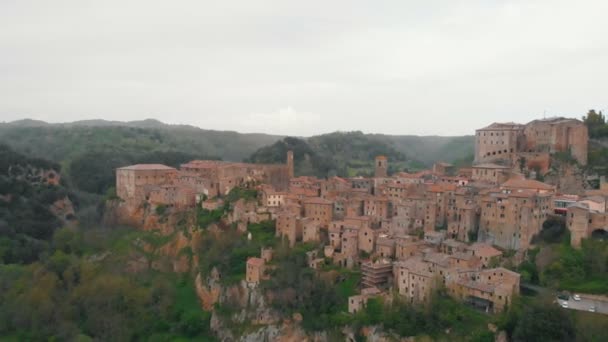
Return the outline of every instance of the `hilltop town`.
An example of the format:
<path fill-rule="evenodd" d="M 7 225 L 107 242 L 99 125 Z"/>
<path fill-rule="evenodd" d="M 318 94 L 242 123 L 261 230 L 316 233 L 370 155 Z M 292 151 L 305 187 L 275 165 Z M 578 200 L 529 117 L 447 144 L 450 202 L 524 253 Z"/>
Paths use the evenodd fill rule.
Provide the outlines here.
<path fill-rule="evenodd" d="M 572 246 L 579 247 L 582 240 L 607 226 L 606 202 L 608 187 L 602 181 L 599 189 L 589 190 L 583 183 L 565 186 L 570 181 L 542 182 L 543 178 L 557 166 L 565 164 L 571 169 L 587 165 L 588 134 L 586 124 L 576 119 L 553 118 L 533 121 L 527 124 L 498 123 L 476 130 L 474 164 L 460 169 L 438 160 L 430 170 L 388 174 L 390 160 L 384 156 L 376 156 L 373 177 L 331 178 L 321 179 L 309 176 L 294 177 L 294 154 L 288 151 L 285 164 L 268 165 L 202 160 L 195 160 L 181 165 L 179 169 L 157 164 L 138 164 L 116 169 L 116 194 L 121 200 L 120 207 L 126 218 L 141 215 L 143 208 L 183 211 L 197 207 L 206 210 L 223 209 L 226 196 L 234 189 L 250 189 L 258 195 L 254 200 L 238 199 L 222 220 L 248 235 L 248 224 L 274 221 L 275 235 L 291 246 L 303 243 L 317 246 L 306 253 L 310 269 L 319 269 L 328 264 L 347 269 L 361 269 L 360 293 L 349 298 L 348 312 L 356 313 L 364 308 L 369 299 L 397 293 L 411 303 L 424 303 L 435 288 L 444 287 L 451 296 L 486 312 L 502 312 L 520 292 L 521 275 L 507 268 L 522 262 L 547 220 L 552 217 L 563 218 L 570 232 Z M 273 249 L 264 247 L 258 255 L 247 259 L 245 280 L 251 288 L 271 277 Z"/>

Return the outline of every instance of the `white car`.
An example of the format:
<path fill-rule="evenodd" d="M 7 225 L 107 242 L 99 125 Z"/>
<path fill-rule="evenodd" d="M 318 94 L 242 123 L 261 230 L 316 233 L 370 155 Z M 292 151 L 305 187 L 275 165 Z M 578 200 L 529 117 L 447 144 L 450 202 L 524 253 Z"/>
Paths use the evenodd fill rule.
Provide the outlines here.
<path fill-rule="evenodd" d="M 580 295 L 576 294 L 575 294 L 571 297 L 576 301 L 580 301 L 581 299 Z"/>
<path fill-rule="evenodd" d="M 595 306 L 591 306 L 588 310 L 590 312 L 596 312 L 596 307 Z"/>
<path fill-rule="evenodd" d="M 568 302 L 563 302 L 560 304 L 562 308 L 569 308 Z"/>

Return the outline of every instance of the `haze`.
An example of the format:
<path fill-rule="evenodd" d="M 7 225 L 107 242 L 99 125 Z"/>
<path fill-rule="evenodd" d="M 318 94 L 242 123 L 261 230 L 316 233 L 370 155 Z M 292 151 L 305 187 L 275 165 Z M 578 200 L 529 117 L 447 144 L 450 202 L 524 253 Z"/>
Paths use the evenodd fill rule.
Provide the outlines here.
<path fill-rule="evenodd" d="M 580 118 L 589 108 L 602 109 L 608 107 L 608 38 L 608 1 L 452 1 L 161 1 L 56 1 L 1 0 L 0 4 L 0 122 L 31 118 L 54 122 L 101 118 L 111 120 L 137 120 L 151 117 L 170 123 L 186 123 L 210 129 L 297 135 L 312 135 L 341 129 L 393 134 L 453 135 L 472 134 L 474 129 L 498 120 L 526 122 L 538 117 L 561 115 Z"/>

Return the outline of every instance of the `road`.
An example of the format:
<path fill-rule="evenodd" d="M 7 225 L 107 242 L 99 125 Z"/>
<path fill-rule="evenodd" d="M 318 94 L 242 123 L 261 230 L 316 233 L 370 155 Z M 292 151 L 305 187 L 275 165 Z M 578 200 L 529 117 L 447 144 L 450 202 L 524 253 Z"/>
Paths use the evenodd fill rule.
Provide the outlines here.
<path fill-rule="evenodd" d="M 557 299 L 558 304 L 560 305 L 565 302 L 568 302 L 568 309 L 574 310 L 585 311 L 589 312 L 589 310 L 593 305 L 595 308 L 597 313 L 605 314 L 608 315 L 608 298 L 604 296 L 599 296 L 580 294 L 581 300 L 576 302 L 571 296 L 569 300 L 565 300 Z M 521 283 L 521 290 L 524 290 L 536 292 L 538 294 L 546 294 L 552 292 L 549 289 L 531 284 Z"/>
<path fill-rule="evenodd" d="M 560 305 L 565 302 L 568 302 L 568 309 L 575 310 L 584 311 L 588 311 L 593 305 L 596 309 L 596 313 L 600 313 L 608 315 L 608 301 L 604 301 L 592 298 L 586 297 L 583 295 L 581 295 L 581 300 L 577 301 L 571 298 L 566 301 L 560 299 L 556 299 Z"/>

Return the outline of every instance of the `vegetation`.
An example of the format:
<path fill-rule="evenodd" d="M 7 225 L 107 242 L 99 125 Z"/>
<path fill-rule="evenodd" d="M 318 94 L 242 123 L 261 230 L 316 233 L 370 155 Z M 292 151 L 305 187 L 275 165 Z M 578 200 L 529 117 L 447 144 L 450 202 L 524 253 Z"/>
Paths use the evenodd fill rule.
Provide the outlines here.
<path fill-rule="evenodd" d="M 190 126 L 167 125 L 153 120 L 125 123 L 97 120 L 67 124 L 50 124 L 29 120 L 0 124 L 0 143 L 8 144 L 18 152 L 51 160 L 63 166 L 64 176 L 72 182 L 75 189 L 103 195 L 114 183 L 114 168 L 137 163 L 162 163 L 172 166 L 177 166 L 185 161 L 193 159 L 220 159 L 236 161 L 247 159 L 256 162 L 284 163 L 288 146 L 295 151 L 297 174 L 317 175 L 322 177 L 335 175 L 346 176 L 369 175 L 373 174 L 373 158 L 379 154 L 386 154 L 391 160 L 389 172 L 394 172 L 406 169 L 415 170 L 430 166 L 435 160 L 468 164 L 473 148 L 473 137 L 439 137 L 391 136 L 357 132 L 324 134 L 306 139 L 289 138 L 260 134 L 241 134 L 234 132 L 209 131 Z"/>
<path fill-rule="evenodd" d="M 606 123 L 605 117 L 601 111 L 597 112 L 592 108 L 582 119 L 585 124 L 587 125 L 590 138 L 603 138 L 608 137 L 608 126 Z"/>
<path fill-rule="evenodd" d="M 203 275 L 209 275 L 214 267 L 218 270 L 221 276 L 222 283 L 229 285 L 236 283 L 245 278 L 246 262 L 249 257 L 259 257 L 262 247 L 271 247 L 277 244 L 278 242 L 274 235 L 274 229 L 275 225 L 274 221 L 268 221 L 260 223 L 248 225 L 248 229 L 252 236 L 252 240 L 248 240 L 247 235 L 239 232 L 233 227 L 229 227 L 219 232 L 210 232 L 207 234 L 203 234 L 199 245 L 195 248 L 194 252 L 201 256 L 200 261 L 200 268 Z"/>
<path fill-rule="evenodd" d="M 38 175 L 41 170 L 59 170 L 59 166 L 55 163 L 33 158 L 29 158 L 14 152 L 4 145 L 0 145 L 0 195 L 4 196 L 0 198 L 0 262 L 7 263 L 29 263 L 38 260 L 43 254 L 48 252 L 49 242 L 55 231 L 62 225 L 62 221 L 51 212 L 50 207 L 55 201 L 69 197 L 74 197 L 69 190 L 61 186 L 48 185 L 42 182 Z"/>
<path fill-rule="evenodd" d="M 373 174 L 375 157 L 379 155 L 386 155 L 391 161 L 394 171 L 402 171 L 396 166 L 400 163 L 404 165 L 406 158 L 404 154 L 398 151 L 389 143 L 371 137 L 360 132 L 343 133 L 338 132 L 312 137 L 306 140 L 288 137 L 270 146 L 262 148 L 250 156 L 249 161 L 259 163 L 275 163 L 284 162 L 286 151 L 294 150 L 296 175 L 314 175 L 319 177 L 369 175 Z"/>
<path fill-rule="evenodd" d="M 334 280 L 322 280 L 318 274 L 307 265 L 306 252 L 315 247 L 310 245 L 298 245 L 293 250 L 283 244 L 276 249 L 273 263 L 276 267 L 271 273 L 270 279 L 262 283 L 262 288 L 273 293 L 271 304 L 274 308 L 287 315 L 294 313 L 300 313 L 303 318 L 302 326 L 307 330 L 314 331 L 330 330 L 342 323 L 346 317 L 348 297 L 355 294 L 360 277 L 360 273 L 346 270 L 328 272 L 328 277 Z"/>
<path fill-rule="evenodd" d="M 608 145 L 606 141 L 608 137 L 608 125 L 606 122 L 605 117 L 601 111 L 597 112 L 591 108 L 586 115 L 582 117 L 583 122 L 587 125 L 590 138 L 588 153 L 588 168 L 595 172 L 599 173 L 601 175 L 608 175 L 608 168 L 605 166 L 608 165 Z"/>
<path fill-rule="evenodd" d="M 608 294 L 608 241 L 604 240 L 591 238 L 583 240 L 580 250 L 570 246 L 570 236 L 563 220 L 558 218 L 547 219 L 543 226 L 543 230 L 534 240 L 538 247 L 528 252 L 528 258 L 520 265 L 518 270 L 522 275 L 522 280 L 529 283 L 545 286 L 558 290 L 567 290 L 585 293 Z"/>
<path fill-rule="evenodd" d="M 562 217 L 549 217 L 543 224 L 542 229 L 538 235 L 538 236 L 533 237 L 532 243 L 536 243 L 540 242 L 549 243 L 561 243 L 570 244 L 570 236 L 569 231 L 566 227 L 565 219 Z"/>
<path fill-rule="evenodd" d="M 51 247 L 48 256 L 28 265 L 0 265 L 0 286 L 3 290 L 0 295 L 0 335 L 12 337 L 16 340 L 110 340 L 114 341 L 135 340 L 163 341 L 175 338 L 187 340 L 212 340 L 209 333 L 210 314 L 200 310 L 191 280 L 169 273 L 159 273 L 148 269 L 136 274 L 125 272 L 125 262 L 133 252 L 131 248 L 122 251 L 121 246 L 125 243 L 131 244 L 148 233 L 125 230 L 111 232 L 95 230 L 79 231 L 61 229 L 56 232 L 50 243 Z"/>
<path fill-rule="evenodd" d="M 441 291 L 437 291 L 431 298 L 430 302 L 425 305 L 413 305 L 405 302 L 400 297 L 396 297 L 389 303 L 385 304 L 378 298 L 369 300 L 365 309 L 353 317 L 353 323 L 355 327 L 381 324 L 387 330 L 402 336 L 429 336 L 435 339 L 446 337 L 446 331 L 453 338 L 477 341 L 493 341 L 493 334 L 487 328 L 487 324 L 491 321 L 492 317 L 468 307 L 446 295 Z"/>

